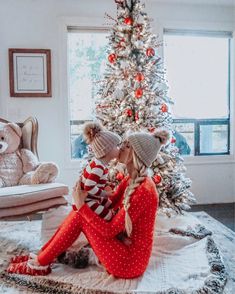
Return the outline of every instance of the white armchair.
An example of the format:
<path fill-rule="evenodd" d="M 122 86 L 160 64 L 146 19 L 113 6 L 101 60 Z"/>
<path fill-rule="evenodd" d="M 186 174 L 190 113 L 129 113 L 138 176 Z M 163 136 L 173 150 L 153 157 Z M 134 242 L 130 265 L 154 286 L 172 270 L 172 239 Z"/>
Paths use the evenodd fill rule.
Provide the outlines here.
<path fill-rule="evenodd" d="M 25 216 L 29 216 L 40 211 L 44 211 L 49 209 L 53 207 L 57 207 L 63 205 L 67 205 L 67 200 L 63 197 L 68 194 L 68 188 L 66 185 L 59 183 L 47 183 L 49 184 L 27 185 L 21 185 L 17 186 L 0 188 L 0 219 L 8 218 L 12 218 Z M 30 117 L 22 123 L 18 123 L 22 130 L 21 148 L 25 148 L 30 150 L 38 157 L 37 145 L 38 131 L 38 123 L 36 118 Z M 9 121 L 0 118 L 0 122 L 8 123 Z"/>

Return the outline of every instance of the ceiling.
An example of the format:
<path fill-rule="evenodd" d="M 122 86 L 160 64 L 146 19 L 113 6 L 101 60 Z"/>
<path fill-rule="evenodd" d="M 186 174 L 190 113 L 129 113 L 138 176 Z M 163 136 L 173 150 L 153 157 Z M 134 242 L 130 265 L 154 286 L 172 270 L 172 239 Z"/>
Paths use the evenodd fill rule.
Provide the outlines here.
<path fill-rule="evenodd" d="M 153 0 L 151 1 L 157 2 L 161 2 L 173 4 L 175 3 L 178 4 L 187 4 L 210 5 L 228 6 L 235 6 L 235 0 Z"/>

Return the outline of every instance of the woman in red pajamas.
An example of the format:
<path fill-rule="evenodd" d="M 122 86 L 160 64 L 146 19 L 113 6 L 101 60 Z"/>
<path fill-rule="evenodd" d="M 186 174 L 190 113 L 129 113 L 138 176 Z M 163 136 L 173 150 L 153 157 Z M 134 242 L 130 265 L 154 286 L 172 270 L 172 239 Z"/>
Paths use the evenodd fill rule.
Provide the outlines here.
<path fill-rule="evenodd" d="M 126 164 L 129 176 L 122 181 L 114 194 L 110 197 L 113 203 L 113 208 L 119 210 L 112 220 L 108 222 L 101 218 L 84 203 L 88 193 L 80 190 L 80 185 L 77 185 L 73 193 L 75 203 L 75 207 L 61 225 L 53 236 L 42 248 L 36 257 L 19 257 L 10 264 L 7 270 L 9 273 L 13 273 L 35 275 L 45 275 L 51 272 L 50 265 L 56 257 L 69 248 L 78 237 L 81 231 L 85 234 L 92 248 L 100 261 L 109 273 L 119 278 L 134 278 L 143 274 L 148 264 L 152 249 L 154 226 L 156 213 L 158 206 L 158 196 L 154 182 L 147 175 L 147 170 L 155 159 L 160 148 L 168 139 L 168 134 L 165 130 L 151 135 L 146 133 L 134 133 L 129 136 L 122 146 L 119 157 L 119 161 Z M 116 236 L 121 232 L 126 232 L 130 239 L 130 244 L 128 245 L 117 239 Z"/>

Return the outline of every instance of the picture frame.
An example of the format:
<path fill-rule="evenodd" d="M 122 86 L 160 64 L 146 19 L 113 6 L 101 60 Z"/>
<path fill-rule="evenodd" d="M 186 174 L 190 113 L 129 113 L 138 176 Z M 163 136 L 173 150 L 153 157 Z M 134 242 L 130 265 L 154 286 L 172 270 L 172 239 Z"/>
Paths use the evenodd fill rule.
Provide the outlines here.
<path fill-rule="evenodd" d="M 9 73 L 10 95 L 12 97 L 52 97 L 51 82 L 51 49 L 27 49 L 9 48 Z"/>

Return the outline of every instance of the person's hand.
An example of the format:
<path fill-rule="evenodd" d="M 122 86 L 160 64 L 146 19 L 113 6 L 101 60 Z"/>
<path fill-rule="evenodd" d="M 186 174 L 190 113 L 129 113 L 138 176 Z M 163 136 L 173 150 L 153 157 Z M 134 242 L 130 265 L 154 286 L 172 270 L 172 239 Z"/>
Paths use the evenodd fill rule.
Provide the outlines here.
<path fill-rule="evenodd" d="M 120 233 L 116 236 L 118 240 L 125 244 L 125 245 L 129 246 L 133 243 L 132 242 L 131 238 L 127 237 L 126 233 L 122 232 Z"/>
<path fill-rule="evenodd" d="M 129 246 L 133 243 L 132 242 L 131 238 L 127 238 L 129 237 L 123 239 L 123 243 L 128 246 Z"/>
<path fill-rule="evenodd" d="M 77 181 L 75 186 L 73 188 L 72 196 L 74 200 L 74 202 L 78 210 L 82 207 L 85 202 L 85 200 L 88 194 L 87 192 L 81 189 L 80 181 Z"/>
<path fill-rule="evenodd" d="M 109 186 L 107 186 L 103 189 L 108 193 L 106 194 L 112 194 L 113 193 L 113 189 Z"/>
<path fill-rule="evenodd" d="M 81 186 L 82 177 L 80 175 L 80 179 L 79 177 L 78 180 L 76 182 L 74 187 L 78 188 L 82 187 Z"/>

